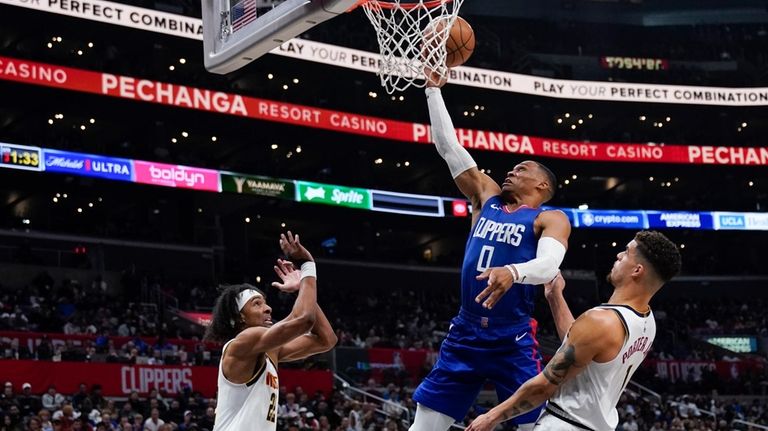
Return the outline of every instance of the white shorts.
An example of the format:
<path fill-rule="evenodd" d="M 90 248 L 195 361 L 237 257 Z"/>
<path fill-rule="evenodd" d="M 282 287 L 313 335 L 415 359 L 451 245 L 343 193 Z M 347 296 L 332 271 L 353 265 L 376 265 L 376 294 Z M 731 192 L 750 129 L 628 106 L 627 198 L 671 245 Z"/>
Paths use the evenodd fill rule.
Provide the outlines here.
<path fill-rule="evenodd" d="M 571 424 L 558 418 L 544 410 L 539 417 L 534 426 L 533 431 L 585 431 L 585 429 Z"/>

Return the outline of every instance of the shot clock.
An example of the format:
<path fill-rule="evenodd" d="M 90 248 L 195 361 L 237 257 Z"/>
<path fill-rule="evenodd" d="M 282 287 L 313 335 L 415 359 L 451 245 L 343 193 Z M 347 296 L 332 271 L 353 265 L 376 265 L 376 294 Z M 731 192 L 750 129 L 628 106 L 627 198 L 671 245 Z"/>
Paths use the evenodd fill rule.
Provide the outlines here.
<path fill-rule="evenodd" d="M 0 167 L 5 168 L 38 171 L 42 171 L 42 153 L 40 148 L 36 147 L 17 145 L 14 144 L 0 143 Z"/>

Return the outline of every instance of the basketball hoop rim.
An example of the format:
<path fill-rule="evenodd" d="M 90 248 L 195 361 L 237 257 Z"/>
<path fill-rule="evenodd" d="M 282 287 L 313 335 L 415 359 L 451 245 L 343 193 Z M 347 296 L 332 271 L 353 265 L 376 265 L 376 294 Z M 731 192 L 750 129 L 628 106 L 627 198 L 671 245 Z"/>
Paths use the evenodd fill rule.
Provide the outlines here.
<path fill-rule="evenodd" d="M 412 3 L 405 3 L 376 0 L 362 0 L 354 7 L 372 5 L 376 5 L 384 9 L 393 9 L 400 8 L 406 10 L 411 10 L 420 8 L 431 9 L 443 5 L 443 4 L 452 2 L 452 0 L 432 0 L 424 2 Z"/>

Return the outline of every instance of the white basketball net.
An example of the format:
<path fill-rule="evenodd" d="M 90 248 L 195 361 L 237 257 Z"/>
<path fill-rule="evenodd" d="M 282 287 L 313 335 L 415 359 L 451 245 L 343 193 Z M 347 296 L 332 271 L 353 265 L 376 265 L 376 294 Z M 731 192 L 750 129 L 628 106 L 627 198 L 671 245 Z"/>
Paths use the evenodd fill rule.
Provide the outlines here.
<path fill-rule="evenodd" d="M 444 79 L 448 71 L 446 64 L 446 42 L 453 24 L 464 0 L 411 0 L 407 3 L 400 0 L 382 1 L 372 0 L 362 5 L 364 11 L 373 25 L 377 35 L 381 56 L 378 73 L 382 84 L 389 94 L 406 89 L 411 86 L 422 87 L 426 86 L 425 69 L 434 71 L 433 79 L 437 78 Z"/>

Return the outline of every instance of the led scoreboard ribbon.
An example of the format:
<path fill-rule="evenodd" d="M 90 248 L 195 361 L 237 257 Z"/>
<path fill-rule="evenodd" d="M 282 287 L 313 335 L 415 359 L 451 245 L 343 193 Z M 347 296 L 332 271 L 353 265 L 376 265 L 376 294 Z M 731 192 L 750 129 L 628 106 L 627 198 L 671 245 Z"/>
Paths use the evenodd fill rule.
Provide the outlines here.
<path fill-rule="evenodd" d="M 185 166 L 118 158 L 5 143 L 0 142 L 0 168 L 42 171 L 125 181 L 159 186 L 254 195 L 303 202 L 383 212 L 432 217 L 469 217 L 471 209 L 467 200 L 447 197 L 412 194 L 244 174 Z M 560 209 L 567 215 L 575 228 L 602 229 L 671 229 L 768 231 L 768 212 L 705 212 L 684 211 L 580 209 L 547 207 L 544 209 Z"/>

